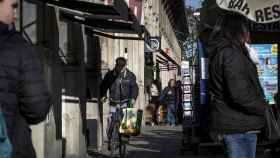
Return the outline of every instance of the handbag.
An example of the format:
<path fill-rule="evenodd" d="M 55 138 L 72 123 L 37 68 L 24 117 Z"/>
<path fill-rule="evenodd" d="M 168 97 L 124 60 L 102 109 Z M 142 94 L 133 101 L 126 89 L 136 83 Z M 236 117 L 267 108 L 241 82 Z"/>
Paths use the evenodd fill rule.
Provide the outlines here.
<path fill-rule="evenodd" d="M 139 135 L 141 132 L 142 122 L 143 114 L 143 110 L 142 110 L 135 108 L 124 108 L 123 111 L 124 116 L 123 117 L 119 131 L 120 133 L 124 135 L 135 136 Z"/>
<path fill-rule="evenodd" d="M 2 112 L 1 107 L 0 110 L 0 158 L 11 158 L 12 148 L 12 146 L 9 138 L 7 132 L 6 125 L 3 113 Z"/>
<path fill-rule="evenodd" d="M 268 107 L 270 108 L 266 108 L 265 115 L 265 129 L 264 127 L 265 135 L 266 139 L 271 140 L 279 140 L 280 138 L 280 114 L 278 109 L 274 107 Z"/>

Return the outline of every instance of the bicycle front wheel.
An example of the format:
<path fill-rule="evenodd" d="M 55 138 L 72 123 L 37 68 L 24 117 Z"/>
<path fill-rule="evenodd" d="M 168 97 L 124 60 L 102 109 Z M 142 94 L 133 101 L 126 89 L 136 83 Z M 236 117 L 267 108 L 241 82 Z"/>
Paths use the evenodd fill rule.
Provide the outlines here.
<path fill-rule="evenodd" d="M 123 139 L 123 138 L 121 134 L 119 134 L 119 144 L 120 142 L 119 152 L 120 158 L 125 158 L 126 156 L 126 143 Z"/>
<path fill-rule="evenodd" d="M 118 156 L 119 149 L 120 145 L 119 136 L 118 128 L 118 124 L 115 124 L 113 130 L 112 128 L 112 133 L 111 137 L 110 144 L 111 158 L 119 157 Z"/>

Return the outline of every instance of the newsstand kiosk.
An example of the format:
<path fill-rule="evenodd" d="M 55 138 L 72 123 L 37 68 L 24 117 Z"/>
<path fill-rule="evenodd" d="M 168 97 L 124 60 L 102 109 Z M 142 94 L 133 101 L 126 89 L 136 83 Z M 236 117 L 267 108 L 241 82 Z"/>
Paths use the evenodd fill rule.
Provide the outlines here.
<path fill-rule="evenodd" d="M 279 55 L 280 35 L 280 21 L 275 23 L 263 24 L 251 23 L 250 27 L 251 35 L 251 48 L 255 49 L 257 53 L 259 58 L 258 71 L 259 78 L 266 97 L 267 102 L 270 104 L 276 104 L 276 109 L 280 110 L 279 101 L 279 95 L 275 95 L 279 89 L 279 68 L 278 64 L 280 59 L 278 53 Z M 258 146 L 265 146 L 265 148 L 270 148 L 274 146 L 279 148 L 280 144 L 277 144 L 277 140 L 276 142 L 264 140 L 260 134 Z"/>

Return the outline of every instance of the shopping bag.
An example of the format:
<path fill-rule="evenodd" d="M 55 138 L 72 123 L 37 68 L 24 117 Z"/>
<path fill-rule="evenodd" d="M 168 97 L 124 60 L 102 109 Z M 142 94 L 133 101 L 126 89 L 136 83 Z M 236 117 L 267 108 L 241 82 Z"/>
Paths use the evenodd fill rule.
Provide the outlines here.
<path fill-rule="evenodd" d="M 143 114 L 143 111 L 136 108 L 124 108 L 123 111 L 123 117 L 119 131 L 121 134 L 125 135 L 136 136 L 140 134 L 141 130 Z"/>
<path fill-rule="evenodd" d="M 265 120 L 266 122 L 264 130 L 265 130 L 265 135 L 266 139 L 271 140 L 279 140 L 280 138 L 280 115 L 278 109 L 274 109 L 273 107 L 270 107 L 266 109 L 265 114 Z"/>
<path fill-rule="evenodd" d="M 6 127 L 5 120 L 2 112 L 0 108 L 0 158 L 11 158 L 12 148 L 7 132 Z"/>

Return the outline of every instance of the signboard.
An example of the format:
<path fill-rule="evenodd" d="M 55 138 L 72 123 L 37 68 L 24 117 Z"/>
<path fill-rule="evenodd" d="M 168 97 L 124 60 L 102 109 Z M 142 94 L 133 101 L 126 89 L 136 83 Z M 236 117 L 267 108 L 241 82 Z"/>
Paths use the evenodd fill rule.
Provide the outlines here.
<path fill-rule="evenodd" d="M 148 33 L 145 32 L 144 42 L 145 40 L 144 51 L 147 52 L 155 52 L 160 50 L 161 48 L 161 42 L 159 37 L 150 37 Z"/>
<path fill-rule="evenodd" d="M 150 45 L 152 49 L 156 51 L 161 49 L 161 45 L 160 38 L 159 38 L 154 37 L 150 38 Z"/>
<path fill-rule="evenodd" d="M 250 25 L 250 31 L 255 32 L 280 32 L 280 22 L 268 23 L 267 24 L 255 23 L 252 22 Z"/>
<path fill-rule="evenodd" d="M 184 94 L 183 99 L 184 102 L 188 102 L 192 101 L 192 95 L 190 94 Z"/>
<path fill-rule="evenodd" d="M 189 76 L 183 76 L 182 81 L 183 84 L 191 84 L 191 80 Z"/>
<path fill-rule="evenodd" d="M 181 72 L 183 79 L 182 78 L 183 82 L 185 80 L 184 77 L 189 76 L 190 76 L 190 66 L 189 61 L 182 61 L 181 66 Z"/>
<path fill-rule="evenodd" d="M 181 64 L 181 68 L 184 69 L 189 69 L 190 66 L 189 61 L 182 61 Z"/>
<path fill-rule="evenodd" d="M 192 107 L 191 102 L 185 102 L 184 101 L 183 106 L 184 111 L 192 110 Z"/>
<path fill-rule="evenodd" d="M 238 12 L 244 15 L 250 19 L 256 22 L 261 23 L 268 23 L 275 22 L 280 20 L 280 4 L 279 0 L 216 0 L 217 5 L 221 8 L 226 10 Z"/>
<path fill-rule="evenodd" d="M 191 86 L 189 85 L 183 85 L 183 93 L 191 93 Z"/>
<path fill-rule="evenodd" d="M 254 44 L 250 46 L 254 49 L 255 49 L 258 54 L 259 60 L 258 71 L 259 77 L 262 87 L 263 87 L 266 98 L 270 105 L 275 103 L 274 96 L 275 94 L 278 90 L 278 62 L 277 58 L 278 54 L 278 45 L 276 44 Z"/>

